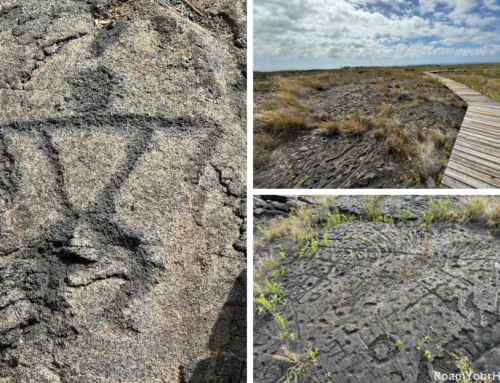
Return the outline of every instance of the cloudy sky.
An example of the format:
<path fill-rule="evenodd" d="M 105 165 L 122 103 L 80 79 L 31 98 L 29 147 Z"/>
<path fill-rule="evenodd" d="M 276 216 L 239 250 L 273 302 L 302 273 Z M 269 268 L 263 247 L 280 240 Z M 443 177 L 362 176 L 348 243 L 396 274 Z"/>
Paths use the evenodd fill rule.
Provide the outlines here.
<path fill-rule="evenodd" d="M 265 70 L 325 68 L 337 68 L 342 66 L 403 65 L 491 62 L 500 62 L 500 0 L 254 0 L 254 70 Z"/>

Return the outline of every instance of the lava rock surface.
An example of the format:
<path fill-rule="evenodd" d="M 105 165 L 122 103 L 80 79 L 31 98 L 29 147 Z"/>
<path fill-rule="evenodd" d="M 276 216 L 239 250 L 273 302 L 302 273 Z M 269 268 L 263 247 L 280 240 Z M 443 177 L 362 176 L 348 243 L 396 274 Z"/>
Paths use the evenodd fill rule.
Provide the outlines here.
<path fill-rule="evenodd" d="M 227 37 L 195 23 L 171 10 L 146 0 L 135 3 L 126 13 L 98 29 L 95 22 L 97 9 L 107 2 L 13 0 L 0 2 L 0 250 L 0 383 L 187 382 L 246 382 L 246 51 L 243 43 L 246 20 L 244 2 L 197 2 L 206 17 L 224 14 L 235 36 Z"/>
<path fill-rule="evenodd" d="M 317 347 L 317 365 L 312 365 L 312 372 L 320 382 L 435 382 L 434 373 L 459 373 L 452 353 L 469 355 L 475 372 L 492 373 L 500 370 L 499 274 L 500 270 L 499 245 L 500 235 L 481 226 L 442 222 L 433 223 L 428 229 L 416 220 L 429 205 L 429 198 L 422 196 L 398 196 L 384 198 L 382 208 L 396 223 L 353 221 L 335 226 L 328 231 L 327 244 L 321 243 L 312 257 L 307 254 L 300 258 L 290 250 L 283 265 L 288 272 L 277 281 L 283 286 L 283 298 L 278 310 L 285 321 L 287 333 L 295 333 L 295 340 L 281 340 L 279 334 L 281 329 L 271 314 L 254 315 L 254 376 L 256 382 L 274 383 L 287 374 L 290 364 L 272 357 L 283 354 L 279 348 L 288 342 L 289 350 L 300 356 Z M 362 197 L 342 196 L 329 203 L 328 211 L 336 209 L 358 215 L 362 212 Z M 275 205 L 273 210 L 285 210 L 288 201 L 283 201 L 280 209 L 276 198 L 265 200 L 268 196 L 260 196 L 255 201 L 255 211 L 263 212 L 263 203 Z M 259 257 L 279 250 L 274 242 L 259 249 L 256 253 Z M 398 221 L 398 207 L 409 208 L 413 220 Z M 261 214 L 254 222 L 257 227 L 274 216 Z M 303 375 L 297 380 L 302 383 L 316 381 L 311 376 Z M 319 217 L 322 213 L 311 204 L 312 215 Z M 431 338 L 417 350 L 418 343 L 427 336 Z M 263 240 L 258 231 L 254 240 Z M 450 196 L 451 205 L 459 198 Z M 270 273 L 262 278 L 271 278 Z"/>
<path fill-rule="evenodd" d="M 311 131 L 283 134 L 273 142 L 273 147 L 265 166 L 259 163 L 254 164 L 254 187 L 263 189 L 280 188 L 323 189 L 332 188 L 408 188 L 408 180 L 401 166 L 386 148 L 384 141 L 373 138 L 370 131 L 355 135 L 324 135 L 319 128 Z M 452 92 L 443 88 L 425 87 L 429 97 L 439 99 L 439 102 L 431 100 L 421 103 L 417 106 L 409 107 L 415 100 L 418 92 L 415 80 L 398 78 L 389 79 L 382 77 L 343 77 L 342 82 L 314 94 L 317 99 L 316 110 L 324 112 L 332 121 L 343 115 L 352 115 L 356 113 L 365 116 L 374 116 L 380 112 L 380 105 L 386 102 L 396 106 L 394 117 L 404 126 L 416 123 L 421 131 L 441 124 L 446 130 L 457 130 L 452 127 L 454 121 L 461 124 L 467 110 L 444 101 Z M 396 96 L 392 94 L 385 102 L 376 81 L 387 80 L 391 87 L 408 87 L 409 90 Z M 271 98 L 276 90 L 263 81 L 260 85 L 262 90 L 254 92 L 254 103 L 257 109 L 262 103 Z M 272 83 L 273 76 L 265 81 Z"/>

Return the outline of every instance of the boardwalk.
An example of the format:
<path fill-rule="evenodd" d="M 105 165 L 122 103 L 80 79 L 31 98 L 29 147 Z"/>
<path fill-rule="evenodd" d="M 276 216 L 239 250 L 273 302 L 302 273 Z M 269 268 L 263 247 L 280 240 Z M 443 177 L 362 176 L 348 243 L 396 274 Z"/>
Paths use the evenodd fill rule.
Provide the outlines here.
<path fill-rule="evenodd" d="M 475 189 L 500 188 L 500 104 L 464 85 L 439 75 L 434 72 L 424 72 L 425 74 L 440 80 L 451 90 L 457 94 L 460 98 L 468 104 L 468 108 L 462 124 L 440 187 L 453 189 L 464 188 Z"/>

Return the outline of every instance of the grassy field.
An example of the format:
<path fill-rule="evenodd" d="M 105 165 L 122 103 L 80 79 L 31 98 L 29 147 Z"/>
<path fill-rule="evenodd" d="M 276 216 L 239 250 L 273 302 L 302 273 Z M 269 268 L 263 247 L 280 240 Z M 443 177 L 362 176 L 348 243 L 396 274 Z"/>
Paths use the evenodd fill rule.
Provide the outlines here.
<path fill-rule="evenodd" d="M 254 162 L 256 171 L 268 166 L 270 153 L 276 148 L 278 138 L 287 133 L 301 134 L 318 130 L 328 136 L 341 135 L 367 135 L 385 143 L 386 148 L 400 165 L 407 176 L 408 182 L 407 187 L 435 187 L 439 185 L 448 161 L 461 121 L 454 121 L 450 127 L 438 123 L 431 127 L 421 127 L 416 120 L 409 124 L 402 124 L 397 115 L 404 109 L 417 108 L 427 102 L 438 102 L 467 109 L 467 105 L 460 100 L 454 93 L 447 91 L 446 97 L 441 97 L 437 91 L 445 88 L 440 81 L 426 76 L 421 72 L 436 70 L 462 70 L 491 69 L 484 74 L 446 75 L 455 80 L 470 86 L 496 100 L 500 100 L 498 70 L 499 64 L 478 64 L 472 65 L 401 67 L 367 67 L 345 68 L 338 70 L 325 70 L 268 72 L 258 72 L 254 74 Z M 352 114 L 328 114 L 323 110 L 325 90 L 348 85 L 357 84 L 361 89 L 375 86 L 381 99 L 377 114 L 366 115 L 359 111 Z"/>

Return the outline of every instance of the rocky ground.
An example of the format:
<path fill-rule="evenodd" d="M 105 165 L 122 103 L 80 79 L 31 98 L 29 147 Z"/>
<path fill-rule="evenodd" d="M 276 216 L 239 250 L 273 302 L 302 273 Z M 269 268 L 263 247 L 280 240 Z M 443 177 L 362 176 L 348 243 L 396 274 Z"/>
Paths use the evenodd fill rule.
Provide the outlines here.
<path fill-rule="evenodd" d="M 246 382 L 246 34 L 245 2 L 192 1 L 205 17 L 203 24 L 186 10 L 180 13 L 151 1 L 119 2 L 13 0 L 0 3 L 0 231 L 0 383 L 51 382 L 83 383 L 110 382 Z M 123 10 L 117 15 L 110 4 Z"/>
<path fill-rule="evenodd" d="M 393 223 L 366 221 L 366 202 L 363 197 L 343 196 L 318 205 L 316 198 L 304 197 L 262 196 L 254 198 L 256 272 L 262 272 L 255 282 L 262 286 L 265 279 L 278 284 L 283 296 L 275 309 L 284 320 L 285 330 L 277 322 L 269 310 L 258 316 L 258 303 L 254 315 L 254 374 L 256 382 L 283 382 L 286 376 L 291 377 L 291 367 L 299 365 L 305 369 L 299 376 L 298 382 L 436 382 L 434 372 L 450 374 L 459 372 L 457 365 L 460 360 L 477 373 L 500 372 L 500 326 L 498 304 L 500 260 L 498 256 L 500 236 L 498 230 L 477 224 L 462 224 L 438 221 L 424 227 L 421 218 L 430 205 L 428 196 L 400 196 L 383 198 L 380 205 L 382 215 L 388 217 Z M 264 237 L 264 228 L 289 217 L 291 208 L 306 206 L 313 223 L 324 223 L 328 213 L 352 214 L 357 219 L 331 227 L 327 232 L 327 242 L 323 240 L 312 254 L 310 245 L 301 257 L 290 245 L 290 237 L 284 234 L 269 242 Z M 262 268 L 262 260 L 270 260 L 270 254 L 284 253 L 285 259 L 266 268 Z M 449 207 L 459 203 L 460 197 L 450 197 Z M 278 278 L 271 275 L 275 270 L 280 270 Z"/>
<path fill-rule="evenodd" d="M 383 140 L 374 138 L 371 130 L 355 135 L 324 135 L 321 128 L 317 127 L 310 130 L 296 133 L 284 133 L 275 138 L 265 166 L 258 162 L 254 168 L 254 187 L 261 188 L 401 188 L 415 187 L 393 154 L 386 148 Z M 434 87 L 420 79 L 413 79 L 383 76 L 353 76 L 350 72 L 332 85 L 328 85 L 325 90 L 316 91 L 308 97 L 314 100 L 314 109 L 329 119 L 337 119 L 344 115 L 352 115 L 357 112 L 364 116 L 374 116 L 380 113 L 380 107 L 384 102 L 393 105 L 394 109 L 392 116 L 402 126 L 416 126 L 424 134 L 429 129 L 440 125 L 446 131 L 456 131 L 457 127 L 453 122 L 461 124 L 466 111 L 459 103 L 451 105 L 448 99 L 452 92 L 442 87 Z M 275 90 L 271 84 L 278 74 L 270 73 L 258 77 L 258 88 L 254 92 L 254 101 L 257 111 L 265 101 L 273 97 Z M 385 101 L 380 89 L 379 81 L 387 82 L 389 89 Z M 417 94 L 423 91 L 429 96 L 427 101 L 415 102 Z M 416 172 L 417 166 L 411 163 L 413 155 L 403 161 Z"/>

